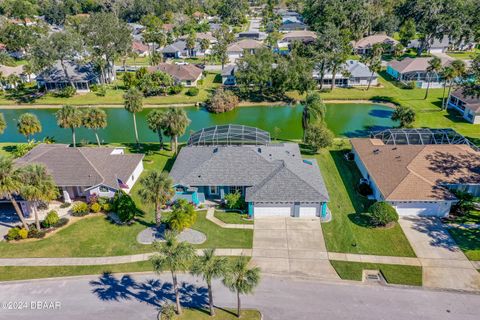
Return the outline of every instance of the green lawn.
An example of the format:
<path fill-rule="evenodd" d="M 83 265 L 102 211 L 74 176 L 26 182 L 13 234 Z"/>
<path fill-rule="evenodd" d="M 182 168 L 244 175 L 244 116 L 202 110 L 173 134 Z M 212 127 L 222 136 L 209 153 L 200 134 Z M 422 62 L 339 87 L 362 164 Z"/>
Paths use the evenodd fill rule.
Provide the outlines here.
<path fill-rule="evenodd" d="M 248 214 L 243 214 L 236 212 L 230 212 L 220 211 L 216 210 L 214 214 L 215 217 L 228 224 L 253 224 L 253 220 L 246 220 L 247 217 L 248 219 Z"/>
<path fill-rule="evenodd" d="M 480 261 L 480 229 L 475 229 L 453 228 L 449 228 L 448 230 L 455 241 L 465 254 L 468 258 L 468 259 L 476 261 Z"/>
<path fill-rule="evenodd" d="M 236 314 L 236 309 L 215 308 L 216 315 L 213 317 L 209 316 L 209 311 L 205 309 L 183 309 L 183 312 L 181 316 L 175 316 L 173 320 L 181 320 L 185 319 L 192 320 L 204 320 L 213 319 L 230 320 L 239 319 Z M 262 319 L 260 312 L 256 310 L 241 310 L 241 319 L 250 320 L 258 320 Z"/>
<path fill-rule="evenodd" d="M 447 56 L 448 55 L 453 58 L 457 59 L 466 60 L 472 60 L 476 54 L 480 53 L 480 49 L 475 49 L 472 51 L 467 51 L 447 52 Z"/>
<path fill-rule="evenodd" d="M 366 198 L 362 197 L 356 192 L 355 187 L 361 176 L 354 162 L 344 160 L 344 153 L 350 149 L 348 141 L 337 139 L 334 147 L 327 150 L 323 150 L 316 157 L 318 162 L 330 196 L 329 208 L 332 212 L 332 221 L 328 223 L 321 223 L 328 251 L 335 252 L 392 256 L 399 256 L 414 257 L 415 255 L 409 243 L 398 224 L 388 229 L 370 227 L 365 218 L 360 214 L 366 211 L 370 203 Z"/>
<path fill-rule="evenodd" d="M 480 211 L 476 210 L 471 210 L 470 212 L 464 215 L 456 216 L 454 217 L 452 213 L 449 218 L 453 218 L 453 220 L 449 220 L 449 222 L 453 223 L 462 224 L 480 224 Z"/>
<path fill-rule="evenodd" d="M 420 286 L 422 285 L 422 268 L 417 266 L 388 265 L 386 264 L 362 263 L 358 262 L 336 261 L 330 261 L 332 265 L 342 279 L 361 281 L 362 279 L 362 274 L 364 269 L 373 270 L 380 270 L 380 271 L 388 283 L 393 284 L 398 284 Z"/>

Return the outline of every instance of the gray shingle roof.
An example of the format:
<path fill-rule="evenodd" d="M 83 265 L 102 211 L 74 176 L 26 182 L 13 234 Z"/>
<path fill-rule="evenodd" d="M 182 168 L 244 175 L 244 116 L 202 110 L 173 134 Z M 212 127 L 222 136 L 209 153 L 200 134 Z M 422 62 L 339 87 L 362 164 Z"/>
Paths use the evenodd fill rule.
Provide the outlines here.
<path fill-rule="evenodd" d="M 78 64 L 74 62 L 70 62 L 66 61 L 65 64 L 69 76 L 72 81 L 87 81 L 92 80 L 98 77 L 98 73 L 95 71 L 93 64 Z M 57 61 L 54 65 L 41 73 L 36 79 L 37 81 L 52 82 L 68 82 L 68 79 L 67 79 L 59 61 Z"/>
<path fill-rule="evenodd" d="M 323 202 L 328 200 L 328 194 L 317 163 L 313 161 L 304 162 L 301 156 L 298 144 L 289 143 L 260 146 L 247 145 L 237 146 L 189 146 L 182 148 L 172 169 L 170 174 L 176 184 L 195 186 L 247 186 L 246 201 L 260 202 L 279 201 Z"/>
<path fill-rule="evenodd" d="M 46 166 L 58 186 L 78 186 L 89 187 L 101 184 L 117 189 L 117 177 L 123 181 L 127 181 L 143 158 L 143 154 L 112 154 L 115 148 L 100 147 L 96 148 L 85 147 L 71 148 L 65 144 L 40 144 L 24 156 L 16 160 L 16 164 L 21 166 L 33 163 L 40 163 Z"/>

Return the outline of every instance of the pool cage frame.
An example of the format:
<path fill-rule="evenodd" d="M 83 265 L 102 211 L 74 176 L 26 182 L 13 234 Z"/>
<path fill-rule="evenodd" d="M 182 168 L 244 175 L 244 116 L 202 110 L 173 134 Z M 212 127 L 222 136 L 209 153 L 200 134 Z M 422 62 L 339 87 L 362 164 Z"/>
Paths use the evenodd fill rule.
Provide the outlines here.
<path fill-rule="evenodd" d="M 266 145 L 271 143 L 270 133 L 266 131 L 253 127 L 243 125 L 229 124 L 227 125 L 220 125 L 204 128 L 191 134 L 187 144 L 191 146 L 220 145 Z"/>

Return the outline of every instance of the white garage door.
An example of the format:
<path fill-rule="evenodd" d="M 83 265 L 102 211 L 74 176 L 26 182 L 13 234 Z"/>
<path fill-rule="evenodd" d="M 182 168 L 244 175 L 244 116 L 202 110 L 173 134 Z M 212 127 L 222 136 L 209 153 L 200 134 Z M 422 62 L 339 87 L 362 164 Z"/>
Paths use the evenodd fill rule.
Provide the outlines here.
<path fill-rule="evenodd" d="M 254 218 L 263 217 L 271 217 L 290 216 L 291 214 L 291 207 L 254 207 Z"/>
<path fill-rule="evenodd" d="M 300 207 L 299 214 L 300 217 L 314 217 L 316 216 L 317 208 L 315 207 Z"/>
<path fill-rule="evenodd" d="M 431 203 L 415 202 L 413 203 L 401 203 L 396 205 L 395 207 L 397 211 L 400 216 L 437 216 L 442 217 L 447 215 L 450 210 L 450 205 L 447 203 Z"/>

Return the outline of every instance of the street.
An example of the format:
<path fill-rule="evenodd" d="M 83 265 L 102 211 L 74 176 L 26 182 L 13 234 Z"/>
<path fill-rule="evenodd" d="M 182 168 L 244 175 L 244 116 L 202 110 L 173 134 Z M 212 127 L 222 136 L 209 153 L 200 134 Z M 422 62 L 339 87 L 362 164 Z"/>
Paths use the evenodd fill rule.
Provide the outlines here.
<path fill-rule="evenodd" d="M 264 276 L 254 295 L 242 297 L 243 308 L 253 308 L 262 311 L 265 320 L 298 319 L 462 319 L 478 319 L 478 312 L 480 305 L 480 295 L 451 292 L 431 291 L 419 288 L 388 287 L 365 285 L 353 282 L 325 282 Z M 173 299 L 170 276 L 166 273 L 160 276 L 153 274 L 138 274 L 136 275 L 110 275 L 78 277 L 66 279 L 52 279 L 4 283 L 0 283 L 0 319 L 71 319 L 155 319 L 160 304 L 166 300 Z M 207 291 L 203 282 L 189 275 L 181 275 L 180 279 L 187 282 L 182 285 L 182 302 L 184 306 L 197 306 L 206 304 Z M 222 307 L 235 307 L 235 297 L 218 280 L 213 283 L 215 304 Z"/>

